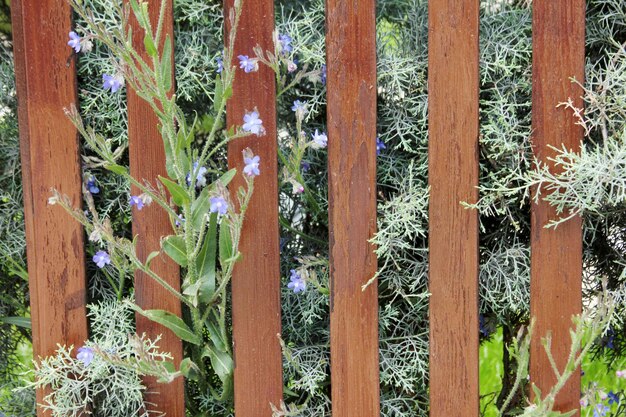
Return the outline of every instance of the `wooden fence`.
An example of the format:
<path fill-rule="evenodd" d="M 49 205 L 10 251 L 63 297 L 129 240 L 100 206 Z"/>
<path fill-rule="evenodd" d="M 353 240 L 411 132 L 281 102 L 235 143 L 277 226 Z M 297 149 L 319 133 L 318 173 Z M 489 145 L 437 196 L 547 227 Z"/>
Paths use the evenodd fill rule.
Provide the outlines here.
<path fill-rule="evenodd" d="M 479 32 L 479 0 L 430 0 L 429 5 L 429 82 L 430 272 L 430 379 L 431 417 L 474 417 L 479 415 L 478 336 L 478 213 L 461 207 L 459 201 L 476 201 L 478 180 Z M 379 415 L 379 370 L 376 284 L 362 292 L 361 287 L 374 273 L 378 265 L 369 242 L 376 228 L 376 101 L 375 0 L 327 0 L 327 37 L 331 301 L 332 412 L 334 417 L 371 417 Z M 75 58 L 65 43 L 72 26 L 71 9 L 64 0 L 14 1 L 12 13 L 17 80 L 34 352 L 37 357 L 53 354 L 58 343 L 81 345 L 87 337 L 84 239 L 82 228 L 57 206 L 47 206 L 50 187 L 56 187 L 77 205 L 81 203 L 81 175 L 77 132 L 62 111 L 77 99 Z M 237 79 L 227 113 L 229 122 L 241 120 L 244 109 L 263 108 L 267 137 L 240 139 L 229 146 L 230 166 L 241 168 L 241 149 L 253 144 L 264 162 L 264 175 L 257 180 L 240 248 L 246 255 L 237 266 L 232 285 L 235 367 L 235 409 L 237 417 L 271 416 L 269 402 L 277 404 L 282 396 L 282 360 L 277 335 L 280 331 L 280 293 L 277 167 L 274 76 L 267 68 L 260 71 Z M 544 161 L 551 153 L 549 144 L 577 149 L 583 134 L 570 113 L 556 105 L 572 97 L 577 107 L 583 107 L 571 78 L 584 79 L 585 0 L 533 0 L 533 140 L 535 153 Z M 544 202 L 532 206 L 531 315 L 537 318 L 537 335 L 552 331 L 556 362 L 562 367 L 568 355 L 570 316 L 581 311 L 581 219 L 574 219 L 555 230 L 542 228 L 556 213 Z M 164 155 L 155 120 L 148 106 L 128 92 L 130 167 L 133 176 L 153 180 L 164 171 Z M 264 49 L 273 49 L 274 0 L 246 0 L 234 56 L 250 51 L 257 43 Z M 141 236 L 137 246 L 140 258 L 158 248 L 160 236 L 171 232 L 167 217 L 154 207 L 133 218 L 133 233 Z M 143 308 L 161 308 L 180 314 L 180 303 L 156 283 L 138 273 L 134 284 L 137 301 Z M 170 416 L 184 416 L 183 381 L 165 388 L 149 380 L 149 391 L 156 393 L 151 400 Z M 544 392 L 555 380 L 538 337 L 532 343 L 531 378 Z M 138 332 L 165 333 L 162 348 L 181 358 L 182 345 L 170 332 L 141 317 L 137 317 Z M 579 407 L 580 377 L 574 376 L 560 395 L 556 409 L 567 410 Z M 152 264 L 178 288 L 178 267 L 164 258 Z M 172 6 L 169 2 L 166 29 L 172 33 Z M 154 17 L 161 1 L 149 0 Z"/>

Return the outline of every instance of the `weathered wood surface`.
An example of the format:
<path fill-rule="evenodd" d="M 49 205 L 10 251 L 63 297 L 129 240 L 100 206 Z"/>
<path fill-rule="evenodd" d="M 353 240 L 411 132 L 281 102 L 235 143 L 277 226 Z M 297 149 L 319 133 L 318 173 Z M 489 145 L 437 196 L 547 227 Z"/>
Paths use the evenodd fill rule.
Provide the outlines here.
<path fill-rule="evenodd" d="M 533 149 L 539 160 L 549 163 L 546 158 L 555 155 L 549 144 L 560 148 L 563 144 L 569 149 L 578 149 L 583 136 L 582 128 L 576 125 L 572 111 L 557 105 L 571 98 L 575 106 L 582 108 L 581 89 L 570 81 L 572 77 L 582 82 L 584 75 L 585 28 L 585 0 L 534 0 L 533 5 L 533 84 L 532 105 Z M 582 243 L 581 218 L 575 218 L 555 229 L 543 228 L 549 221 L 557 218 L 555 211 L 548 203 L 542 201 L 532 206 L 531 265 L 531 316 L 536 317 L 535 337 L 531 346 L 530 376 L 532 382 L 536 384 L 544 394 L 553 386 L 556 380 L 541 342 L 541 338 L 552 332 L 552 348 L 556 362 L 561 369 L 567 361 L 571 343 L 569 330 L 572 326 L 571 315 L 581 313 Z M 580 388 L 580 374 L 576 372 L 558 396 L 555 410 L 566 411 L 579 408 Z"/>
<path fill-rule="evenodd" d="M 47 205 L 52 186 L 69 197 L 73 205 L 82 206 L 81 177 L 77 131 L 64 113 L 64 109 L 77 101 L 75 58 L 72 49 L 67 46 L 68 34 L 72 28 L 71 11 L 68 4 L 61 0 L 42 0 L 38 2 L 14 0 L 12 6 L 12 17 L 17 88 L 19 124 L 30 296 L 34 357 L 38 358 L 54 354 L 58 344 L 82 346 L 87 337 L 84 240 L 82 226 L 68 215 L 61 207 Z M 44 392 L 40 389 L 37 393 L 37 402 L 42 403 Z M 38 416 L 50 415 L 39 408 Z"/>
<path fill-rule="evenodd" d="M 258 72 L 246 73 L 237 67 L 232 99 L 227 104 L 227 126 L 242 125 L 244 114 L 257 108 L 266 131 L 266 136 L 252 136 L 231 142 L 228 148 L 229 168 L 238 168 L 238 174 L 230 185 L 231 197 L 234 201 L 237 188 L 244 185 L 242 151 L 248 147 L 261 158 L 260 175 L 254 179 L 254 193 L 247 212 L 239 248 L 243 256 L 236 264 L 232 282 L 233 337 L 235 366 L 234 381 L 235 414 L 239 417 L 271 417 L 270 403 L 278 405 L 282 398 L 282 356 L 278 336 L 281 330 L 278 205 L 276 110 L 276 90 L 274 73 L 262 64 Z M 254 56 L 253 47 L 259 45 L 265 50 L 273 51 L 274 5 L 273 0 L 246 0 L 237 33 L 233 65 L 238 66 L 237 55 Z M 233 4 L 233 0 L 225 0 L 226 17 Z"/>
<path fill-rule="evenodd" d="M 127 93 L 130 173 L 141 182 L 148 181 L 155 187 L 159 176 L 167 177 L 163 141 L 158 126 L 158 119 L 149 105 L 129 88 Z M 138 236 L 136 249 L 139 260 L 145 260 L 150 253 L 159 249 L 161 237 L 173 234 L 169 215 L 155 203 L 139 211 L 134 207 L 132 211 L 132 230 L 134 236 Z M 146 399 L 154 409 L 172 416 L 183 416 L 185 408 L 184 403 L 184 382 L 181 377 L 170 384 L 158 384 L 155 378 L 145 378 L 146 389 Z M 140 271 L 135 272 L 135 296 L 137 304 L 144 309 L 162 309 L 178 315 L 181 315 L 181 304 L 179 300 L 146 274 Z M 152 338 L 162 335 L 159 347 L 164 351 L 172 353 L 176 365 L 182 360 L 182 345 L 180 339 L 170 330 L 136 313 L 137 331 L 138 335 L 143 333 Z M 180 273 L 178 265 L 165 254 L 161 254 L 151 262 L 151 268 L 175 289 L 180 289 Z M 151 61 L 146 52 L 143 41 L 144 33 L 131 13 L 131 26 L 133 30 L 133 45 L 147 63 Z M 163 38 L 159 50 L 162 51 L 166 34 L 170 34 L 173 43 L 173 25 L 172 0 L 166 3 Z M 148 0 L 148 9 L 153 26 L 155 29 L 162 0 Z M 142 192 L 133 185 L 130 195 L 138 195 Z"/>
<path fill-rule="evenodd" d="M 479 0 L 435 0 L 429 2 L 429 179 L 430 187 L 429 227 L 430 353 L 430 417 L 462 416 L 470 417 L 479 415 L 478 316 L 478 216 L 477 211 L 465 209 L 459 202 L 475 202 L 477 198 L 478 171 L 479 39 Z"/>
<path fill-rule="evenodd" d="M 334 417 L 379 417 L 379 373 L 377 281 L 373 282 L 364 292 L 361 287 L 373 277 L 377 269 L 377 260 L 370 241 L 376 229 L 376 97 L 375 0 L 365 0 L 354 2 L 339 0 L 326 0 L 327 101 L 328 137 L 331 309 L 331 354 L 332 412 Z"/>

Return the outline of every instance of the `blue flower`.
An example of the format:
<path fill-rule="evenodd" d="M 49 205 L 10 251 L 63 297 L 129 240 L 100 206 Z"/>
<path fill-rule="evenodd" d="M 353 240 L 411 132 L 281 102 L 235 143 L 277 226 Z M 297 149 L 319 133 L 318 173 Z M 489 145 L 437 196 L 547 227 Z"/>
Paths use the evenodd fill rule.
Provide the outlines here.
<path fill-rule="evenodd" d="M 294 49 L 291 45 L 292 39 L 288 34 L 280 34 L 279 33 L 278 38 L 281 48 L 281 52 L 284 54 L 291 52 Z"/>
<path fill-rule="evenodd" d="M 327 145 L 328 140 L 327 136 L 324 132 L 320 133 L 319 134 L 318 129 L 316 129 L 314 134 L 312 134 L 313 139 L 312 146 L 312 147 L 316 149 L 325 148 Z"/>
<path fill-rule="evenodd" d="M 608 400 L 608 404 L 610 405 L 614 403 L 617 404 L 619 404 L 619 395 L 615 393 L 612 391 L 610 391 L 607 395 Z"/>
<path fill-rule="evenodd" d="M 265 134 L 265 130 L 262 124 L 262 120 L 259 119 L 259 115 L 258 111 L 254 110 L 254 111 L 246 113 L 243 118 L 244 123 L 242 128 L 245 132 L 249 132 L 258 136 L 261 136 Z"/>
<path fill-rule="evenodd" d="M 607 332 L 603 342 L 604 346 L 605 347 L 609 349 L 614 349 L 614 345 L 615 333 L 613 329 L 609 328 Z"/>
<path fill-rule="evenodd" d="M 603 404 L 597 404 L 595 408 L 594 409 L 593 417 L 602 417 L 606 416 L 606 414 L 610 409 L 609 407 Z"/>
<path fill-rule="evenodd" d="M 250 158 L 248 157 L 244 157 L 244 160 L 245 166 L 243 170 L 244 174 L 248 175 L 248 176 L 252 177 L 260 175 L 259 165 L 260 161 L 260 156 L 257 155 Z"/>
<path fill-rule="evenodd" d="M 69 37 L 70 39 L 67 44 L 72 48 L 74 49 L 75 53 L 79 53 L 81 50 L 81 38 L 76 32 L 72 31 L 69 32 Z"/>
<path fill-rule="evenodd" d="M 306 161 L 302 161 L 301 164 L 301 168 L 303 172 L 308 172 L 310 169 L 310 163 Z"/>
<path fill-rule="evenodd" d="M 95 353 L 93 349 L 89 347 L 85 346 L 84 346 L 77 349 L 77 353 L 76 358 L 81 361 L 82 361 L 85 367 L 89 366 L 94 357 Z"/>
<path fill-rule="evenodd" d="M 103 82 L 103 87 L 105 91 L 109 89 L 111 93 L 116 93 L 123 85 L 123 78 L 118 75 L 114 76 L 106 74 L 103 74 L 102 78 Z"/>
<path fill-rule="evenodd" d="M 240 69 L 244 69 L 245 73 L 247 73 L 254 72 L 258 70 L 258 64 L 257 60 L 246 55 L 239 55 L 238 58 L 240 61 Z"/>
<path fill-rule="evenodd" d="M 381 151 L 381 150 L 386 149 L 386 146 L 384 142 L 382 141 L 377 137 L 376 140 L 376 152 L 377 156 L 380 155 Z"/>
<path fill-rule="evenodd" d="M 320 72 L 320 77 L 322 84 L 324 84 L 325 86 L 327 79 L 327 68 L 325 64 L 324 63 L 321 67 Z"/>
<path fill-rule="evenodd" d="M 139 196 L 131 196 L 130 199 L 130 207 L 135 206 L 139 211 L 144 207 L 144 203 L 143 199 Z"/>
<path fill-rule="evenodd" d="M 291 108 L 292 111 L 296 112 L 297 115 L 299 111 L 303 116 L 306 111 L 306 102 L 303 102 L 299 100 L 295 100 Z"/>
<path fill-rule="evenodd" d="M 210 213 L 217 213 L 220 215 L 224 215 L 227 213 L 228 209 L 228 204 L 224 198 L 220 196 L 215 196 L 217 197 L 211 197 L 210 200 Z"/>
<path fill-rule="evenodd" d="M 302 277 L 296 270 L 292 269 L 290 278 L 291 282 L 288 283 L 288 288 L 293 290 L 295 294 L 296 293 L 302 292 L 306 290 L 306 282 Z"/>
<path fill-rule="evenodd" d="M 217 58 L 216 56 L 217 69 L 217 73 L 221 73 L 223 70 L 223 61 L 222 57 L 218 56 Z"/>
<path fill-rule="evenodd" d="M 87 188 L 91 194 L 98 194 L 100 191 L 99 187 L 97 187 L 95 178 L 94 176 L 90 176 L 87 182 Z"/>
<path fill-rule="evenodd" d="M 111 261 L 110 257 L 108 253 L 104 251 L 98 251 L 93 257 L 92 259 L 96 264 L 99 268 L 104 268 L 106 264 L 107 265 L 111 263 Z"/>
<path fill-rule="evenodd" d="M 196 180 L 195 187 L 204 187 L 206 184 L 206 173 L 208 172 L 207 168 L 203 166 L 199 168 L 198 167 L 199 162 L 197 161 L 193 163 L 192 172 L 197 172 L 196 176 Z M 191 174 L 192 173 L 188 172 L 186 178 L 187 185 L 191 185 Z"/>

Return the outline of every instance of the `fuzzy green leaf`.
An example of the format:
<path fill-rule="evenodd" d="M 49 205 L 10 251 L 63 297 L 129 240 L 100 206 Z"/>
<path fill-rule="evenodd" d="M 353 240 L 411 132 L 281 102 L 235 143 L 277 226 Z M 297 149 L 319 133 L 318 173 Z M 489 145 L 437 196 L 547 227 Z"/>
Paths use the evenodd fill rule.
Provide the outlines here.
<path fill-rule="evenodd" d="M 157 55 L 157 49 L 151 36 L 147 34 L 144 37 L 144 44 L 147 54 L 151 57 L 153 57 Z"/>
<path fill-rule="evenodd" d="M 217 213 L 210 214 L 209 229 L 205 236 L 203 245 L 196 260 L 196 268 L 198 272 L 198 279 L 200 283 L 199 292 L 199 302 L 208 303 L 214 295 L 216 284 L 216 262 L 217 240 Z"/>
<path fill-rule="evenodd" d="M 202 339 L 191 330 L 180 317 L 165 310 L 144 310 L 133 304 L 131 304 L 133 309 L 143 316 L 170 329 L 176 336 L 185 341 L 198 345 L 202 344 Z"/>
<path fill-rule="evenodd" d="M 190 201 L 190 198 L 187 192 L 183 187 L 176 183 L 164 177 L 159 176 L 160 181 L 163 183 L 170 193 L 175 204 L 179 206 L 182 206 Z"/>
<path fill-rule="evenodd" d="M 181 236 L 173 235 L 164 239 L 162 243 L 163 250 L 180 266 L 187 266 L 187 259 L 186 248 L 184 240 Z"/>
<path fill-rule="evenodd" d="M 161 60 L 161 64 L 160 68 L 163 85 L 163 87 L 166 92 L 170 90 L 172 86 L 172 43 L 170 35 L 168 34 L 165 39 L 163 51 L 163 55 Z"/>

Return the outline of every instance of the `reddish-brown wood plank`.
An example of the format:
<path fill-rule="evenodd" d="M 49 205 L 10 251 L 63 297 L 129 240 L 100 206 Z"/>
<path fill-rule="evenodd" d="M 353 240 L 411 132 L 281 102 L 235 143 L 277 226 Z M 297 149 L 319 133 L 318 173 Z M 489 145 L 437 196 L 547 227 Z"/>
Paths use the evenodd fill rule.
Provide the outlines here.
<path fill-rule="evenodd" d="M 34 354 L 36 358 L 53 354 L 59 344 L 81 346 L 87 337 L 84 240 L 82 226 L 74 220 L 59 206 L 48 206 L 48 199 L 52 187 L 69 196 L 74 206 L 82 205 L 79 154 L 77 131 L 62 110 L 76 102 L 76 73 L 73 52 L 67 45 L 68 33 L 72 29 L 71 10 L 64 0 L 43 0 L 36 2 L 13 0 L 12 14 L 21 152 L 28 265 Z M 37 401 L 43 403 L 43 391 L 37 391 Z M 38 416 L 50 415 L 39 408 Z"/>
<path fill-rule="evenodd" d="M 479 0 L 434 0 L 429 2 L 429 179 L 430 187 L 429 226 L 430 352 L 430 417 L 462 416 L 466 417 L 479 416 L 478 334 L 478 215 L 476 211 L 463 208 L 461 201 L 473 202 L 477 200 L 478 166 L 479 22 Z"/>
<path fill-rule="evenodd" d="M 261 175 L 254 179 L 254 193 L 246 215 L 239 249 L 243 256 L 236 264 L 232 281 L 232 306 L 234 357 L 235 361 L 234 384 L 235 413 L 237 417 L 268 417 L 272 415 L 270 403 L 278 405 L 282 398 L 282 356 L 278 336 L 281 330 L 280 313 L 280 288 L 277 155 L 275 75 L 272 70 L 262 65 L 258 72 L 246 73 L 238 67 L 235 79 L 232 98 L 227 105 L 227 125 L 242 125 L 244 114 L 257 108 L 266 130 L 266 135 L 261 137 L 252 136 L 231 142 L 228 148 L 229 167 L 238 169 L 238 174 L 230 185 L 231 198 L 235 199 L 238 188 L 244 185 L 242 151 L 248 147 L 261 158 Z M 273 0 L 245 0 L 236 38 L 233 65 L 238 66 L 237 55 L 254 56 L 253 47 L 259 45 L 265 50 L 273 51 L 274 9 Z M 233 5 L 233 0 L 225 0 L 225 13 L 227 17 Z"/>
<path fill-rule="evenodd" d="M 132 176 L 141 181 L 148 180 L 155 186 L 159 175 L 167 177 L 163 142 L 158 127 L 158 119 L 149 105 L 130 89 L 127 97 L 130 171 Z M 136 249 L 139 259 L 144 260 L 152 251 L 159 250 L 161 237 L 173 234 L 168 214 L 155 203 L 139 211 L 133 208 L 133 235 L 138 236 Z M 137 270 L 135 274 L 135 296 L 137 304 L 144 309 L 162 309 L 180 315 L 181 311 L 180 301 L 158 283 L 144 273 Z M 154 409 L 165 413 L 169 416 L 184 416 L 184 382 L 182 377 L 167 385 L 158 384 L 154 378 L 146 378 L 146 400 L 153 404 Z M 182 358 L 182 345 L 180 340 L 168 329 L 137 313 L 136 318 L 138 335 L 144 333 L 150 337 L 162 336 L 160 347 L 163 351 L 171 352 L 177 365 Z M 152 261 L 151 268 L 175 289 L 180 289 L 180 272 L 177 264 L 163 254 Z M 151 62 L 145 51 L 143 40 L 144 34 L 133 15 L 131 22 L 133 30 L 133 43 L 135 48 L 147 62 Z M 163 40 L 168 33 L 173 40 L 173 24 L 172 1 L 168 0 L 166 5 Z M 162 0 L 148 0 L 148 9 L 153 27 L 155 29 Z M 131 195 L 137 195 L 142 192 L 135 187 L 131 187 Z"/>
<path fill-rule="evenodd" d="M 569 80 L 573 77 L 582 82 L 584 75 L 585 16 L 585 0 L 534 0 L 533 5 L 533 83 L 532 106 L 533 145 L 535 154 L 541 161 L 548 162 L 547 158 L 555 154 L 548 145 L 560 147 L 564 144 L 568 149 L 578 149 L 583 136 L 582 127 L 575 125 L 576 120 L 571 111 L 557 105 L 571 97 L 577 107 L 582 108 L 581 90 Z M 536 384 L 544 394 L 553 386 L 556 380 L 540 340 L 550 331 L 552 335 L 552 349 L 557 363 L 562 370 L 567 360 L 571 343 L 569 331 L 572 325 L 571 316 L 581 312 L 582 241 L 581 218 L 575 218 L 555 229 L 544 229 L 549 220 L 557 218 L 555 211 L 548 203 L 542 201 L 532 207 L 531 270 L 531 314 L 537 321 L 531 349 L 530 373 L 532 382 Z M 580 386 L 580 374 L 576 372 L 557 398 L 555 410 L 567 411 L 579 408 Z"/>
<path fill-rule="evenodd" d="M 373 282 L 364 292 L 361 288 L 377 271 L 377 259 L 369 242 L 376 230 L 376 97 L 375 0 L 350 1 L 326 0 L 327 96 L 329 191 L 330 265 L 331 293 L 331 356 L 332 412 L 334 417 L 379 417 L 379 374 L 377 282 Z"/>

